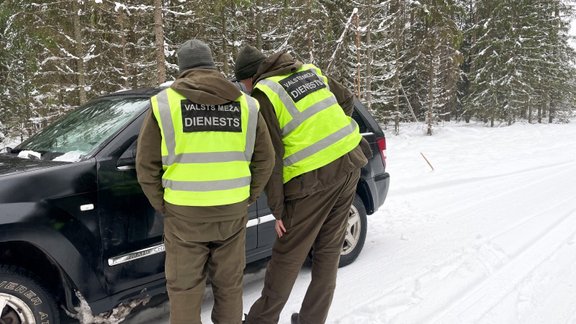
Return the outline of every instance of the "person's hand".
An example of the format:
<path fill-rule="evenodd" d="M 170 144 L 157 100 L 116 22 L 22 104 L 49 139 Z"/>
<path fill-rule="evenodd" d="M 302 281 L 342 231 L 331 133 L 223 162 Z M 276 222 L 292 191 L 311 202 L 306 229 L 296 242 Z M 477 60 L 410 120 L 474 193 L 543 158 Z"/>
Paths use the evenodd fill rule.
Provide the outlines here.
<path fill-rule="evenodd" d="M 282 220 L 276 220 L 275 225 L 275 229 L 278 236 L 280 238 L 283 236 L 286 231 Z"/>

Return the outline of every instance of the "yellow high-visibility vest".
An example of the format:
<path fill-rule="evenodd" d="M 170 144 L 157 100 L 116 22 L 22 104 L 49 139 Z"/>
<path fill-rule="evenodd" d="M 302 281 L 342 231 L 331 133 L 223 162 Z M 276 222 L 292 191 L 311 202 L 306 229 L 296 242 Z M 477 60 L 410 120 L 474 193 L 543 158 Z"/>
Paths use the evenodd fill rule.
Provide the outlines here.
<path fill-rule="evenodd" d="M 271 77 L 258 81 L 255 88 L 264 92 L 273 105 L 282 133 L 282 138 L 285 150 L 283 158 L 283 179 L 284 183 L 301 174 L 317 169 L 330 163 L 354 149 L 362 141 L 358 126 L 352 118 L 346 115 L 333 94 L 329 89 L 328 81 L 318 68 L 310 64 L 302 66 L 299 70 L 293 73 Z"/>
<path fill-rule="evenodd" d="M 248 198 L 250 194 L 251 171 L 249 167 L 254 149 L 259 107 L 256 100 L 244 94 L 234 101 L 221 105 L 209 105 L 192 102 L 171 88 L 167 88 L 151 98 L 153 113 L 160 126 L 162 138 L 161 151 L 163 168 L 162 183 L 164 190 L 164 199 L 171 204 L 185 206 L 217 206 L 240 202 Z"/>

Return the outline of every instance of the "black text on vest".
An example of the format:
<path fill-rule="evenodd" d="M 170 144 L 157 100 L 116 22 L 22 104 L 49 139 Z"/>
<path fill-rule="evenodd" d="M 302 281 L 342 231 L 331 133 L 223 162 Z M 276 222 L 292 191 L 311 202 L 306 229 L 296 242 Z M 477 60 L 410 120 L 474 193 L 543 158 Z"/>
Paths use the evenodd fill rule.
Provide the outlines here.
<path fill-rule="evenodd" d="M 321 89 L 326 87 L 323 81 L 312 71 L 306 70 L 294 74 L 280 81 L 279 82 L 289 95 L 295 103 L 303 98 L 307 95 L 313 92 Z"/>
<path fill-rule="evenodd" d="M 181 105 L 183 132 L 202 132 L 207 131 L 230 132 L 242 132 L 241 119 L 240 103 L 234 102 L 221 105 L 212 105 L 192 103 L 190 100 L 182 100 Z"/>

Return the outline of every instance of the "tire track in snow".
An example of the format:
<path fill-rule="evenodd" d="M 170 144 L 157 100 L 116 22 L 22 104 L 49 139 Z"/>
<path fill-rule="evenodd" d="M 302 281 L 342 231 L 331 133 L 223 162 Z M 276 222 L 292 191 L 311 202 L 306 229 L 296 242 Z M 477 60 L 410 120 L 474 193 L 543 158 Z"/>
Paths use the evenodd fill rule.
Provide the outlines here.
<path fill-rule="evenodd" d="M 576 300 L 576 251 L 576 235 L 574 235 L 545 261 L 538 266 L 509 293 L 502 299 L 498 301 L 475 322 L 481 324 L 489 324 L 503 322 L 510 324 L 563 323 L 568 324 L 573 314 L 576 309 L 576 304 L 572 301 Z"/>
<path fill-rule="evenodd" d="M 475 197 L 472 201 L 464 202 L 460 200 L 456 200 L 457 204 L 452 206 L 445 206 L 443 212 L 453 214 L 459 214 L 465 211 L 485 205 L 487 201 L 511 195 L 515 193 L 533 191 L 539 184 L 555 178 L 570 171 L 565 168 L 567 166 L 574 166 L 574 163 L 559 163 L 541 167 L 537 167 L 515 172 L 509 173 L 504 176 L 486 177 L 484 182 L 483 180 L 480 186 L 475 187 L 476 192 L 482 192 L 482 195 Z M 525 176 L 526 173 L 533 175 L 533 180 L 525 182 L 518 181 L 514 182 L 517 186 L 513 187 L 509 185 L 513 177 L 520 175 Z M 548 190 L 551 188 L 542 188 L 542 190 Z M 485 190 L 479 190 L 483 188 Z"/>
<path fill-rule="evenodd" d="M 361 306 L 350 310 L 346 316 L 342 317 L 340 323 L 360 322 L 365 323 L 429 323 L 432 316 L 440 312 L 439 316 L 459 306 L 459 301 L 469 295 L 465 291 L 480 291 L 497 279 L 489 279 L 500 273 L 504 273 L 509 268 L 521 268 L 526 270 L 525 264 L 530 264 L 529 271 L 538 266 L 521 257 L 523 253 L 532 254 L 533 247 L 541 248 L 547 244 L 538 244 L 544 237 L 554 238 L 561 231 L 569 231 L 570 236 L 576 233 L 572 229 L 576 229 L 576 217 L 573 210 L 566 215 L 566 206 L 571 207 L 574 196 L 559 200 L 555 205 L 520 220 L 474 245 L 456 252 L 439 264 L 408 278 L 381 294 L 363 302 Z M 570 177 L 559 177 L 559 172 L 572 172 L 571 167 L 552 174 L 548 171 L 544 177 L 535 177 L 535 180 L 507 192 L 523 191 L 523 187 L 535 185 L 553 178 L 569 181 Z M 438 321 L 438 323 L 464 323 L 461 321 Z M 549 250 L 537 255 L 549 255 L 555 251 Z M 435 296 L 434 301 L 426 297 L 430 295 Z M 496 197 L 509 195 L 501 192 Z M 517 284 L 525 276 L 514 282 Z M 555 217 L 550 215 L 561 215 Z M 555 166 L 566 164 L 562 163 Z"/>
<path fill-rule="evenodd" d="M 574 161 L 567 161 L 556 163 L 536 166 L 516 171 L 490 175 L 489 176 L 464 178 L 441 182 L 437 182 L 425 185 L 421 185 L 416 187 L 403 187 L 393 190 L 394 195 L 409 195 L 421 192 L 428 192 L 432 190 L 456 186 L 467 185 L 471 183 L 483 182 L 487 180 L 497 179 L 498 180 L 506 181 L 506 178 L 533 172 L 536 171 L 543 171 L 551 169 L 556 169 L 568 166 L 574 165 Z"/>
<path fill-rule="evenodd" d="M 491 177 L 475 185 L 472 190 L 468 189 L 469 183 L 461 182 L 462 189 L 454 190 L 448 195 L 437 195 L 436 190 L 432 189 L 425 194 L 437 196 L 434 200 L 420 206 L 416 207 L 414 203 L 419 201 L 422 193 L 415 193 L 411 196 L 398 199 L 395 191 L 391 193 L 390 200 L 403 202 L 402 208 L 408 208 L 421 217 L 399 218 L 391 218 L 387 220 L 390 230 L 401 232 L 412 232 L 424 226 L 430 226 L 431 221 L 440 221 L 453 223 L 459 223 L 463 226 L 469 226 L 468 222 L 475 217 L 484 218 L 480 213 L 493 214 L 502 214 L 506 209 L 498 210 L 489 207 L 501 203 L 500 199 L 510 201 L 505 208 L 521 209 L 530 214 L 533 210 L 525 208 L 530 202 L 525 200 L 523 205 L 513 206 L 523 200 L 523 195 L 538 193 L 545 197 L 549 195 L 556 196 L 556 189 L 549 184 L 557 179 L 570 178 L 565 174 L 572 171 L 576 176 L 576 164 L 572 163 L 566 168 L 566 163 L 550 164 L 547 169 L 542 167 L 530 168 L 530 178 L 523 174 L 519 179 L 515 178 L 518 174 L 512 173 L 505 177 Z M 516 221 L 520 224 L 530 217 Z M 446 192 L 443 189 L 437 188 L 438 192 Z M 504 231 L 510 226 L 503 225 Z M 395 207 L 389 203 L 388 209 Z M 502 215 L 502 220 L 505 220 L 505 215 Z M 512 182 L 516 186 L 509 186 Z M 525 170 L 520 173 L 529 172 Z M 438 210 L 441 205 L 441 211 Z"/>
<path fill-rule="evenodd" d="M 531 244 L 523 246 L 512 259 L 481 283 L 461 296 L 450 305 L 431 318 L 430 323 L 473 323 L 479 319 L 512 291 L 539 266 L 546 262 L 554 253 L 571 241 L 576 232 L 576 208 L 557 220 L 534 240 Z M 569 201 L 565 205 L 571 205 Z M 510 238 L 506 237 L 505 241 Z"/>
<path fill-rule="evenodd" d="M 392 288 L 375 297 L 365 300 L 360 307 L 351 310 L 337 323 L 420 323 L 432 323 L 434 319 L 449 311 L 472 291 L 481 291 L 483 287 L 490 286 L 494 276 L 510 267 L 525 269 L 525 264 L 530 264 L 530 260 L 524 258 L 518 259 L 525 251 L 531 251 L 541 238 L 546 236 L 556 240 L 556 230 L 568 230 L 571 237 L 576 235 L 576 210 L 552 220 L 541 216 L 557 213 L 556 209 L 565 210 L 563 206 L 572 206 L 572 199 L 567 199 L 546 210 L 529 217 L 488 238 L 484 238 L 474 246 L 459 250 L 444 261 L 400 282 Z M 440 324 L 456 324 L 469 323 L 460 319 L 456 320 L 442 318 L 434 321 Z M 554 252 L 546 251 L 542 255 L 550 255 Z M 530 271 L 540 263 L 538 260 L 536 265 L 528 268 Z M 551 242 L 546 241 L 540 245 L 545 246 Z M 524 275 L 514 282 L 521 281 Z M 429 299 L 432 294 L 435 299 Z"/>

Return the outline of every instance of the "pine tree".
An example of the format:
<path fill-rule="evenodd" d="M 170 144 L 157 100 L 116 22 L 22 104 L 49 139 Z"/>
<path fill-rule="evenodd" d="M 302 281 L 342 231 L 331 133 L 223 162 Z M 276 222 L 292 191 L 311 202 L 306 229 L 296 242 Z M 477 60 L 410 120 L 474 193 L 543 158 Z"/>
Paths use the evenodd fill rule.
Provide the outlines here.
<path fill-rule="evenodd" d="M 409 92 L 413 97 L 411 101 L 416 111 L 416 115 L 425 120 L 428 126 L 427 133 L 432 135 L 432 126 L 440 116 L 448 116 L 455 108 L 457 89 L 457 82 L 459 72 L 458 67 L 461 60 L 458 50 L 460 38 L 460 32 L 456 24 L 456 14 L 457 8 L 453 0 L 428 0 L 412 4 L 412 10 L 410 34 L 410 43 L 414 44 L 408 49 L 411 73 L 407 80 Z"/>
<path fill-rule="evenodd" d="M 412 120 L 413 114 L 410 103 L 405 94 L 403 84 L 410 58 L 407 51 L 409 44 L 407 40 L 409 33 L 408 25 L 409 8 L 404 0 L 390 0 L 370 5 L 370 14 L 368 28 L 371 42 L 367 46 L 371 53 L 368 57 L 366 64 L 371 66 L 372 72 L 369 91 L 371 95 L 368 105 L 378 118 L 386 124 L 391 119 L 394 123 L 394 131 L 398 135 L 400 121 Z"/>
<path fill-rule="evenodd" d="M 482 35 L 472 47 L 474 59 L 469 77 L 472 81 L 471 92 L 467 99 L 469 108 L 477 115 L 494 125 L 497 120 L 503 120 L 510 124 L 520 117 L 532 122 L 536 111 L 538 121 L 541 121 L 543 108 L 548 112 L 571 97 L 575 91 L 568 86 L 575 70 L 571 65 L 573 54 L 567 43 L 567 22 L 563 22 L 559 14 L 561 10 L 569 10 L 559 1 L 541 1 L 533 0 L 505 1 L 485 0 L 479 2 L 477 13 L 479 20 L 473 31 L 477 35 Z"/>
<path fill-rule="evenodd" d="M 537 47 L 539 60 L 534 63 L 537 77 L 532 80 L 535 90 L 536 114 L 537 122 L 541 123 L 548 115 L 548 122 L 552 122 L 557 114 L 562 118 L 568 115 L 564 109 L 571 106 L 574 99 L 575 90 L 573 82 L 576 71 L 574 67 L 575 53 L 573 48 L 569 46 L 568 40 L 569 20 L 564 17 L 573 17 L 574 11 L 572 6 L 559 0 L 537 3 L 538 13 L 535 18 L 539 21 L 542 28 L 536 36 L 538 43 Z M 532 113 L 528 113 L 527 120 L 532 121 Z"/>
<path fill-rule="evenodd" d="M 460 15 L 457 15 L 456 20 L 460 30 L 462 31 L 462 42 L 459 50 L 462 54 L 462 61 L 460 65 L 460 72 L 458 80 L 458 89 L 457 100 L 455 108 L 455 116 L 457 119 L 464 118 L 465 122 L 470 122 L 472 115 L 471 111 L 466 110 L 463 103 L 470 93 L 470 86 L 471 86 L 469 77 L 472 63 L 471 47 L 475 43 L 477 38 L 476 31 L 474 28 L 477 22 L 476 5 L 477 0 L 458 0 L 457 3 L 458 7 L 461 8 Z"/>
<path fill-rule="evenodd" d="M 39 67 L 38 53 L 44 50 L 43 44 L 47 37 L 43 31 L 37 29 L 31 23 L 37 14 L 39 5 L 34 3 L 6 0 L 0 4 L 0 32 L 3 48 L 0 52 L 0 123 L 5 129 L 4 133 L 8 136 L 23 139 L 44 126 L 46 122 L 43 117 L 53 113 L 42 103 L 52 95 L 35 82 L 34 77 L 38 73 Z"/>
<path fill-rule="evenodd" d="M 4 0 L 0 5 L 0 35 L 4 47 L 0 55 L 0 131 L 26 137 L 70 109 L 99 95 L 124 89 L 154 86 L 178 76 L 176 49 L 187 39 L 198 38 L 210 45 L 217 66 L 228 78 L 233 76 L 233 65 L 239 49 L 246 44 L 254 45 L 266 55 L 279 51 L 288 51 L 301 61 L 316 64 L 327 74 L 351 89 L 384 124 L 393 122 L 397 134 L 403 121 L 428 121 L 430 133 L 435 122 L 441 120 L 478 118 L 492 124 L 502 121 L 510 123 L 522 118 L 530 122 L 563 121 L 573 115 L 576 90 L 574 51 L 568 44 L 568 27 L 573 15 L 571 0 L 427 0 L 415 1 L 393 0 L 321 0 L 221 0 L 209 2 L 197 0 L 114 1 Z"/>

